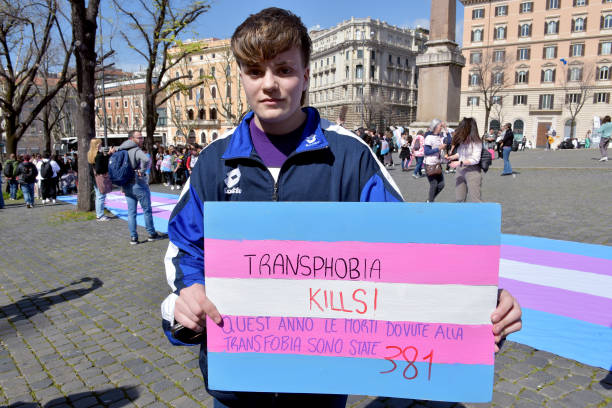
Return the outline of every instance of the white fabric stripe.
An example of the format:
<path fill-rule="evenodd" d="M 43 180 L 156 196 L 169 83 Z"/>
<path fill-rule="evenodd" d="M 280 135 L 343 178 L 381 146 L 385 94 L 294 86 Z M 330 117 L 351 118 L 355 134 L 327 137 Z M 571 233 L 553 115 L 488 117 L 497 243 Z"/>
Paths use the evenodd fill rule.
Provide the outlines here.
<path fill-rule="evenodd" d="M 170 241 L 164 260 L 167 282 L 171 288 L 173 292 L 177 289 L 174 283 L 176 278 L 176 269 L 173 263 L 173 259 L 178 255 L 179 249 L 176 245 L 171 242 Z"/>
<path fill-rule="evenodd" d="M 500 259 L 500 277 L 538 285 L 546 286 L 612 299 L 612 277 L 610 276 L 586 272 L 520 262 L 504 259 Z"/>
<path fill-rule="evenodd" d="M 470 324 L 490 324 L 490 315 L 496 307 L 497 286 L 439 285 L 312 280 L 264 279 L 236 279 L 207 277 L 207 295 L 222 314 L 254 316 L 276 316 L 282 313 L 283 316 L 333 318 L 352 318 L 397 321 L 414 321 L 430 323 Z M 330 290 L 334 292 L 334 309 L 341 309 L 340 292 L 343 292 L 343 304 L 345 309 L 354 311 L 350 313 L 331 310 Z M 311 288 L 314 295 L 318 289 L 322 289 L 313 297 L 324 310 L 320 310 L 310 299 Z M 353 295 L 358 288 L 366 292 L 356 292 L 356 297 L 367 304 L 367 311 L 363 304 L 355 301 Z M 375 287 L 377 291 L 377 306 L 374 310 L 374 299 Z M 325 307 L 324 289 L 327 290 L 328 308 Z M 356 313 L 357 308 L 364 314 Z"/>
<path fill-rule="evenodd" d="M 380 161 L 376 158 L 368 145 L 359 137 L 353 133 L 339 125 L 333 124 L 327 119 L 321 118 L 321 128 L 324 130 L 330 130 L 342 135 L 350 137 L 355 139 L 367 146 L 374 159 L 386 180 L 395 190 L 400 197 L 403 197 L 398 187 L 393 179 L 390 175 L 387 170 Z"/>
<path fill-rule="evenodd" d="M 173 325 L 174 319 L 174 314 L 175 302 L 178 297 L 176 294 L 172 293 L 167 296 L 164 300 L 161 305 L 161 314 L 163 319 L 169 321 Z"/>
<path fill-rule="evenodd" d="M 177 203 L 178 203 L 183 196 L 189 191 L 190 185 L 190 178 L 188 178 L 182 190 L 178 200 Z"/>

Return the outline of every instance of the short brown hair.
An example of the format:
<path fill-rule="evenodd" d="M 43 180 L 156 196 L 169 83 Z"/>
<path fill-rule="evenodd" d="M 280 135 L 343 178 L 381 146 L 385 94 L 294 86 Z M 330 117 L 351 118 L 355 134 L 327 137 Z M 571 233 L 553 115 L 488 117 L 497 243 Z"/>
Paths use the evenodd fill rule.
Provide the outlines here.
<path fill-rule="evenodd" d="M 299 17 L 287 10 L 274 7 L 270 7 L 248 17 L 235 31 L 231 39 L 231 49 L 236 59 L 240 65 L 254 65 L 261 62 L 270 60 L 291 48 L 298 47 L 301 52 L 304 68 L 309 65 L 312 44 L 306 28 Z"/>

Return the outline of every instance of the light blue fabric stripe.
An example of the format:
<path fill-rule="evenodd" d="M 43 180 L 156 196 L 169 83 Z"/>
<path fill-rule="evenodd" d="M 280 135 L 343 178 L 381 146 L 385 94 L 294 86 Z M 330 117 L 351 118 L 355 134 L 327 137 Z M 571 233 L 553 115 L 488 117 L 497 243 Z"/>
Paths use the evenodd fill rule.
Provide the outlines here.
<path fill-rule="evenodd" d="M 334 242 L 341 241 L 384 242 L 395 243 L 404 242 L 473 245 L 500 245 L 500 230 L 501 208 L 499 204 L 487 203 L 366 203 L 344 202 L 340 203 L 248 202 L 205 202 L 204 232 L 207 238 L 231 240 L 293 240 Z M 392 220 L 393 228 L 380 228 L 379 219 Z M 325 231 L 313 228 L 314 222 L 324 227 Z"/>
<path fill-rule="evenodd" d="M 590 365 L 612 370 L 612 328 L 562 316 L 531 309 L 523 308 L 523 327 L 521 331 L 512 334 L 507 339 L 528 345 L 537 349 L 543 350 Z"/>
<path fill-rule="evenodd" d="M 494 365 L 432 364 L 431 379 L 428 380 L 429 362 L 415 362 L 418 373 L 417 378 L 410 380 L 405 379 L 402 373 L 408 364 L 403 360 L 396 360 L 397 367 L 392 373 L 382 374 L 380 372 L 389 370 L 394 367 L 389 361 L 377 359 L 298 355 L 294 354 L 236 353 L 208 352 L 209 385 L 211 389 L 243 391 L 263 391 L 280 392 L 373 395 L 443 401 L 482 402 L 491 401 L 493 385 Z M 412 366 L 406 370 L 406 377 L 412 377 L 415 372 Z M 409 358 L 413 354 L 409 351 Z"/>
<path fill-rule="evenodd" d="M 520 246 L 535 249 L 559 252 L 563 252 L 573 254 L 594 257 L 604 259 L 612 260 L 612 247 L 608 246 L 582 243 L 578 242 L 567 241 L 536 237 L 518 235 L 502 234 L 501 245 L 507 245 Z"/>

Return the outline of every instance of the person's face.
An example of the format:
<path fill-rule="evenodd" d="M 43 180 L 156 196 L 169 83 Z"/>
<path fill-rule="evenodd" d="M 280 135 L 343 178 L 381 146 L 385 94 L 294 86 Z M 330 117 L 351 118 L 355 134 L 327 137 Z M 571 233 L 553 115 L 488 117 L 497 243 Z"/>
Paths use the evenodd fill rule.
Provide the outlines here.
<path fill-rule="evenodd" d="M 143 145 L 144 139 L 141 132 L 135 132 L 133 138 L 134 142 L 140 147 L 144 146 Z"/>
<path fill-rule="evenodd" d="M 433 133 L 434 134 L 439 134 L 440 130 L 442 126 L 442 123 L 439 123 L 439 124 L 435 126 Z"/>
<path fill-rule="evenodd" d="M 241 67 L 240 73 L 244 86 L 246 97 L 255 114 L 256 124 L 263 128 L 275 128 L 282 131 L 291 131 L 298 127 L 303 120 L 304 115 L 300 108 L 302 94 L 307 88 L 309 77 L 309 68 L 305 67 L 303 63 L 301 53 L 298 47 L 294 47 L 279 54 L 271 60 L 262 62 L 255 65 L 246 65 Z"/>

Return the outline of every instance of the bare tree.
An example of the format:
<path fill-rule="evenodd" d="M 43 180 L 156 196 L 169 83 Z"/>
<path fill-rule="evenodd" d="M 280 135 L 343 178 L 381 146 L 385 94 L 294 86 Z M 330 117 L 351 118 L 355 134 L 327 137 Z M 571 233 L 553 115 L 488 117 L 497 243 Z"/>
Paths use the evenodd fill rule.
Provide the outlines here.
<path fill-rule="evenodd" d="M 97 26 L 96 21 L 99 9 L 100 0 L 89 0 L 86 7 L 85 0 L 70 0 L 71 7 L 72 36 L 75 47 L 74 51 L 76 62 L 78 112 L 76 116 L 75 127 L 78 140 L 78 154 L 80 158 L 78 162 L 78 172 L 81 176 L 78 185 L 78 197 L 77 208 L 81 211 L 92 211 L 94 203 L 91 192 L 93 188 L 89 174 L 88 164 L 86 158 L 87 153 L 91 139 L 95 138 L 95 75 L 97 65 L 102 63 L 105 57 L 111 56 L 113 50 L 98 59 L 96 51 L 96 34 Z"/>
<path fill-rule="evenodd" d="M 74 48 L 74 43 L 66 39 L 59 21 L 60 12 L 57 0 L 29 0 L 17 2 L 9 0 L 0 0 L 0 82 L 2 86 L 0 93 L 0 106 L 2 110 L 3 130 L 6 134 L 7 152 L 16 153 L 18 143 L 28 128 L 45 107 L 67 83 L 76 75 L 67 68 Z M 36 82 L 40 75 L 45 57 L 53 40 L 60 46 L 62 55 L 58 67 L 59 72 L 52 86 L 46 80 L 45 94 L 38 94 L 36 87 Z"/>
<path fill-rule="evenodd" d="M 562 70 L 562 75 L 560 79 L 561 86 L 565 94 L 565 105 L 570 114 L 571 125 L 570 130 L 570 136 L 575 137 L 576 118 L 582 109 L 587 99 L 592 95 L 593 89 L 593 83 L 595 75 L 595 67 L 591 64 L 585 64 L 575 65 L 563 65 Z"/>
<path fill-rule="evenodd" d="M 244 114 L 248 112 L 248 107 L 243 102 L 241 95 L 242 86 L 240 76 L 237 71 L 238 66 L 231 52 L 228 49 L 220 54 L 221 60 L 210 64 L 216 69 L 208 75 L 203 76 L 205 83 L 209 86 L 213 86 L 217 89 L 213 98 L 218 112 L 229 124 L 236 126 Z M 232 89 L 232 78 L 237 78 L 237 90 Z"/>
<path fill-rule="evenodd" d="M 504 123 L 505 112 L 504 107 L 504 100 L 507 95 L 497 95 L 493 99 L 491 109 L 492 112 L 491 117 L 497 120 L 500 124 L 500 125 Z"/>
<path fill-rule="evenodd" d="M 149 151 L 153 152 L 154 134 L 158 119 L 157 108 L 162 106 L 177 93 L 181 91 L 182 87 L 173 87 L 174 83 L 191 77 L 187 74 L 181 75 L 171 78 L 165 78 L 168 71 L 184 60 L 203 46 L 201 42 L 184 43 L 178 39 L 180 34 L 210 8 L 209 4 L 203 1 L 187 2 L 179 0 L 139 0 L 132 2 L 132 8 L 122 1 L 114 0 L 114 4 L 121 13 L 127 17 L 132 33 L 121 31 L 121 35 L 130 47 L 144 58 L 146 62 L 145 97 L 145 110 L 146 146 Z M 134 32 L 144 43 L 144 47 L 136 46 Z M 152 170 L 153 180 L 158 178 L 157 171 L 154 165 Z M 187 86 L 192 88 L 202 84 L 194 81 Z M 170 53 L 171 48 L 174 52 Z"/>
<path fill-rule="evenodd" d="M 482 97 L 485 113 L 485 119 L 483 129 L 488 129 L 490 113 L 498 98 L 503 96 L 505 90 L 512 85 L 514 77 L 511 70 L 514 65 L 514 59 L 503 51 L 492 50 L 486 49 L 473 60 L 470 66 L 469 75 L 470 86 L 476 89 Z"/>
<path fill-rule="evenodd" d="M 368 128 L 380 128 L 383 122 L 382 118 L 388 113 L 388 101 L 386 101 L 383 89 L 380 89 L 374 92 L 374 88 L 370 88 L 369 92 L 363 97 L 362 116 L 362 123 Z"/>

